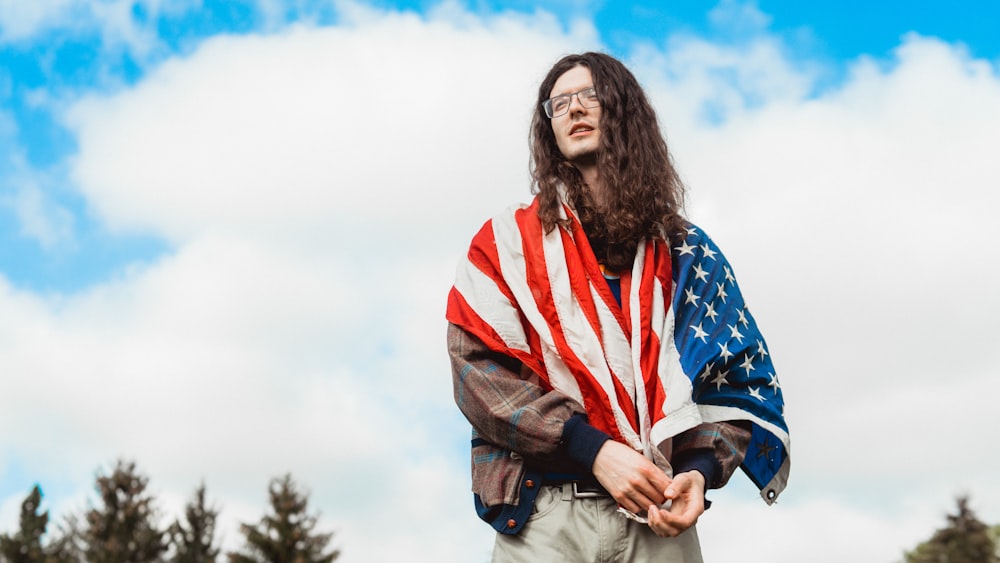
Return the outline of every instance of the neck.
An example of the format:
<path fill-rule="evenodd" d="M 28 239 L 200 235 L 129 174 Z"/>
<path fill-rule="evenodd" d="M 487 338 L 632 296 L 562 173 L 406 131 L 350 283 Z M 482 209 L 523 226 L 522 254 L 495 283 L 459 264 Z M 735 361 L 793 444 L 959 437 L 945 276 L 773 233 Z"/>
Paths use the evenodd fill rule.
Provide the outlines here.
<path fill-rule="evenodd" d="M 585 185 L 597 210 L 603 213 L 606 207 L 605 202 L 604 186 L 600 179 L 596 165 L 592 166 L 582 167 L 578 165 L 578 169 L 580 172 Z"/>

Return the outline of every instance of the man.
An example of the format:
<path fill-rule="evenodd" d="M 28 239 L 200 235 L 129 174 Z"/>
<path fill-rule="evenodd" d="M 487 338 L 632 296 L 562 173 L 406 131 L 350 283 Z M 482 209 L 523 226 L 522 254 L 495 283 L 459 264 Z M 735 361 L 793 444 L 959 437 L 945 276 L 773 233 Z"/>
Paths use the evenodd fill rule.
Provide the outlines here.
<path fill-rule="evenodd" d="M 770 504 L 784 488 L 789 468 L 787 428 L 783 420 L 783 400 L 767 348 L 743 302 L 730 266 L 710 238 L 680 215 L 683 190 L 648 100 L 632 74 L 618 61 L 604 54 L 586 53 L 560 59 L 542 82 L 531 128 L 534 200 L 530 206 L 511 209 L 487 222 L 474 239 L 449 296 L 447 316 L 456 403 L 472 424 L 473 491 L 478 514 L 498 531 L 493 561 L 702 561 L 694 524 L 705 510 L 705 490 L 721 487 L 741 464 Z"/>

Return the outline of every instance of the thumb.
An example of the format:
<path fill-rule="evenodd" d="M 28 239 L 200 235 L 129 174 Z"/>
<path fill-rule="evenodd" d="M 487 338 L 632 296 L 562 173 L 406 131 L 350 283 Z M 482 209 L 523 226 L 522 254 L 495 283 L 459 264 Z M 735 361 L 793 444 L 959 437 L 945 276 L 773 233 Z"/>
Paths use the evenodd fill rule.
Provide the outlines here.
<path fill-rule="evenodd" d="M 673 481 L 672 480 L 664 492 L 664 496 L 669 499 L 675 498 L 677 494 L 677 491 Z"/>

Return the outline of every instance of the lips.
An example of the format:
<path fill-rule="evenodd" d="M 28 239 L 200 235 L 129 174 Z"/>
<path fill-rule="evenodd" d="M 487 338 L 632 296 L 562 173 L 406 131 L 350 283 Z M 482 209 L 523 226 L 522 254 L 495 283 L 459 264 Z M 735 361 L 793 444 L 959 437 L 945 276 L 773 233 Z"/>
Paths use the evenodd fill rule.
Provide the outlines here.
<path fill-rule="evenodd" d="M 594 130 L 594 127 L 584 123 L 577 123 L 572 126 L 569 131 L 569 135 L 571 136 L 575 134 L 580 133 L 590 132 Z"/>

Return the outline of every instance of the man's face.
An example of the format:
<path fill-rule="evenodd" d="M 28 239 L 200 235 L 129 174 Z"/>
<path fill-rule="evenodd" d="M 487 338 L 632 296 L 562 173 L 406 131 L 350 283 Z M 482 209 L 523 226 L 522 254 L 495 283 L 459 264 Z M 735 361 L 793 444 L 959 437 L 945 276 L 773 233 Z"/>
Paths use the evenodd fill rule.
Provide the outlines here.
<path fill-rule="evenodd" d="M 563 115 L 551 118 L 551 124 L 557 145 L 566 159 L 579 166 L 591 166 L 595 164 L 600 137 L 599 125 L 601 116 L 601 107 L 586 108 L 577 96 L 571 96 L 569 110 Z M 550 93 L 550 97 L 575 93 L 594 86 L 590 70 L 583 66 L 577 66 L 562 74 L 556 81 Z"/>

